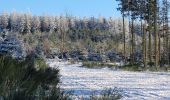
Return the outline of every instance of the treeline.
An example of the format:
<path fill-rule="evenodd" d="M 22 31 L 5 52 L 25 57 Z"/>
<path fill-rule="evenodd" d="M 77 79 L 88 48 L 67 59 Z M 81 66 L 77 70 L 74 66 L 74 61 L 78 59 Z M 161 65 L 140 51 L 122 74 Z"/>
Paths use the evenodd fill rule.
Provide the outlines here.
<path fill-rule="evenodd" d="M 29 50 L 30 46 L 40 45 L 39 44 L 39 43 L 44 45 L 45 51 L 48 52 L 50 47 L 54 48 L 58 48 L 57 51 L 61 52 L 65 52 L 77 49 L 80 50 L 84 50 L 87 52 L 99 53 L 103 53 L 103 55 L 106 51 L 113 50 L 120 53 L 122 52 L 122 45 L 123 37 L 122 39 L 123 28 L 122 21 L 119 19 L 115 19 L 111 17 L 110 18 L 98 17 L 99 18 L 91 17 L 86 17 L 82 18 L 70 16 L 69 15 L 61 16 L 51 16 L 47 15 L 39 16 L 33 15 L 30 13 L 23 13 L 11 12 L 13 13 L 2 12 L 0 16 L 0 27 L 1 33 L 3 32 L 7 32 L 10 34 L 17 33 L 23 40 L 27 45 L 25 45 L 29 48 L 25 50 Z M 126 30 L 126 34 L 128 34 L 129 28 L 128 30 L 128 25 L 127 21 L 125 25 Z M 141 30 L 136 30 L 139 31 Z M 128 36 L 127 39 L 128 41 Z"/>
<path fill-rule="evenodd" d="M 27 33 L 34 33 L 38 31 L 43 32 L 56 32 L 61 30 L 63 31 L 74 30 L 72 31 L 81 30 L 110 30 L 115 28 L 120 30 L 121 26 L 122 28 L 122 24 L 121 20 L 115 20 L 115 19 L 111 17 L 107 19 L 101 16 L 98 18 L 93 17 L 85 18 L 87 17 L 82 18 L 70 16 L 68 15 L 62 16 L 51 16 L 47 15 L 39 16 L 33 15 L 30 13 L 21 13 L 13 12 L 9 14 L 6 12 L 2 12 L 0 16 L 0 26 L 1 30 L 6 30 L 14 32 Z"/>
<path fill-rule="evenodd" d="M 145 68 L 147 68 L 147 66 L 155 66 L 155 69 L 159 69 L 160 67 L 170 65 L 170 40 L 169 15 L 170 2 L 167 0 L 115 0 L 119 2 L 119 6 L 118 10 L 120 10 L 122 14 L 122 20 L 124 24 L 124 19 L 127 18 L 129 19 L 130 37 L 131 37 L 130 46 L 131 50 L 129 55 L 131 59 L 130 58 L 130 62 L 133 66 L 134 65 L 136 61 L 136 57 L 135 54 L 137 45 L 136 44 L 134 30 L 134 22 L 140 22 L 140 26 L 142 37 L 142 44 L 140 45 L 142 48 L 142 57 L 141 61 Z M 124 56 L 129 56 L 127 55 L 126 54 L 126 46 L 125 35 L 126 37 L 125 31 L 123 31 L 124 35 Z M 125 58 L 125 62 L 126 64 L 126 60 Z"/>

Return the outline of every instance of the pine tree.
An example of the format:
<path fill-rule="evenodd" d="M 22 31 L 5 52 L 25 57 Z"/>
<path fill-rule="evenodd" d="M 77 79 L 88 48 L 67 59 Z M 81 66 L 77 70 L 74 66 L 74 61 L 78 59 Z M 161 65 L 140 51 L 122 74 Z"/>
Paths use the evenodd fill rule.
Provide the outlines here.
<path fill-rule="evenodd" d="M 17 29 L 15 30 L 19 30 L 20 33 L 24 33 L 25 25 L 26 24 L 25 21 L 26 23 L 24 14 L 20 14 L 18 18 L 17 19 Z"/>
<path fill-rule="evenodd" d="M 31 22 L 31 27 L 32 25 L 31 30 L 33 33 L 36 32 L 40 31 L 40 26 L 41 22 L 40 24 L 40 18 L 37 16 L 33 16 Z"/>
<path fill-rule="evenodd" d="M 123 52 L 124 60 L 124 64 L 126 64 L 126 40 L 125 27 L 125 17 L 127 14 L 126 13 L 128 10 L 129 4 L 128 6 L 128 1 L 126 0 L 115 0 L 120 2 L 119 6 L 120 5 L 122 6 L 117 9 L 120 10 L 122 15 L 123 29 Z"/>
<path fill-rule="evenodd" d="M 55 21 L 55 17 L 51 16 L 49 19 L 49 28 L 50 32 L 53 32 L 55 30 L 56 26 Z"/>
<path fill-rule="evenodd" d="M 31 31 L 31 25 L 32 27 L 31 22 L 32 18 L 31 20 L 32 17 L 30 13 L 26 13 L 28 14 L 24 14 L 25 20 L 25 31 L 24 29 L 25 33 L 30 33 Z"/>
<path fill-rule="evenodd" d="M 9 22 L 10 30 L 15 32 L 18 31 L 17 28 L 18 23 L 17 18 L 18 20 L 18 15 L 15 11 L 11 13 L 9 18 Z"/>
<path fill-rule="evenodd" d="M 1 16 L 0 17 L 0 27 L 4 30 L 6 30 L 8 25 L 9 17 L 7 12 L 3 12 Z"/>
<path fill-rule="evenodd" d="M 45 15 L 42 17 L 41 18 L 41 31 L 44 32 L 48 32 L 49 30 L 49 16 Z"/>

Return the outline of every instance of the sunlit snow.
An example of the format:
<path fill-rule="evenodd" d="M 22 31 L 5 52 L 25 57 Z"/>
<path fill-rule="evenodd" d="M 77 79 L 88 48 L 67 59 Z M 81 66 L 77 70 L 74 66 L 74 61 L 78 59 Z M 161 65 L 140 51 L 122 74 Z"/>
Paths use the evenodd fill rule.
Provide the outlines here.
<path fill-rule="evenodd" d="M 99 69 L 93 69 L 83 68 L 81 63 L 77 64 L 71 64 L 68 62 L 63 62 L 56 60 L 48 60 L 47 62 L 50 66 L 51 67 L 57 67 L 60 69 L 61 79 L 61 88 L 67 91 L 73 91 L 74 96 L 82 96 L 80 95 L 86 96 L 90 95 L 94 92 L 97 92 L 107 88 L 112 88 L 116 87 L 122 91 L 123 97 L 122 99 L 124 100 L 128 99 L 133 100 L 170 100 L 170 73 L 166 72 L 135 72 L 121 71 L 117 71 L 111 70 L 107 68 Z"/>

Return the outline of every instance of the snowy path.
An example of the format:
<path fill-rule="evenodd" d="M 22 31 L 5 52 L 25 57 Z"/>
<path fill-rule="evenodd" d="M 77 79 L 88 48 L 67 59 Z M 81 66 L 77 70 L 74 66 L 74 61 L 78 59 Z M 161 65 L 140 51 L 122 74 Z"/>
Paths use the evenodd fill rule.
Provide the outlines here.
<path fill-rule="evenodd" d="M 55 67 L 59 66 L 61 77 L 61 83 L 62 81 L 61 88 L 62 88 L 66 90 L 71 90 L 75 91 L 74 95 L 88 95 L 95 91 L 99 91 L 105 88 L 112 88 L 116 87 L 121 89 L 123 92 L 124 97 L 121 99 L 126 100 L 128 99 L 133 100 L 170 100 L 170 73 L 160 72 L 134 72 L 120 71 L 116 71 L 110 70 L 106 68 L 102 69 L 89 69 L 80 67 L 79 68 L 80 64 L 70 64 L 62 62 L 58 62 L 54 60 L 48 62 L 51 67 Z"/>

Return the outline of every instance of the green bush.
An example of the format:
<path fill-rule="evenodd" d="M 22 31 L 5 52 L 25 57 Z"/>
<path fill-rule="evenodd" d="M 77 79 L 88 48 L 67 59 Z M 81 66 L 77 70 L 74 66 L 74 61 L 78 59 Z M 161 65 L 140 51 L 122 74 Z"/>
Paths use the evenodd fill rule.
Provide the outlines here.
<path fill-rule="evenodd" d="M 116 68 L 116 65 L 113 65 L 101 62 L 93 61 L 85 61 L 83 62 L 83 66 L 84 66 L 88 68 L 100 68 L 107 67 L 112 68 Z"/>
<path fill-rule="evenodd" d="M 101 95 L 98 96 L 94 95 L 90 96 L 90 100 L 118 100 L 122 98 L 123 97 L 121 91 L 119 89 L 115 88 L 113 89 L 107 89 L 103 91 L 102 91 Z"/>
<path fill-rule="evenodd" d="M 57 69 L 48 68 L 44 61 L 39 59 L 36 62 L 36 59 L 30 58 L 32 56 L 27 57 L 25 60 L 21 61 L 19 61 L 8 56 L 6 56 L 0 55 L 0 98 L 2 98 L 2 100 L 62 100 L 68 98 L 64 96 L 64 93 L 61 93 L 59 86 L 58 87 L 59 81 L 59 70 Z M 35 68 L 35 65 L 38 64 L 44 67 Z"/>
<path fill-rule="evenodd" d="M 142 71 L 146 69 L 142 68 L 143 67 L 139 64 L 126 64 L 128 65 L 120 66 L 119 67 L 119 68 L 124 70 L 127 71 Z"/>

